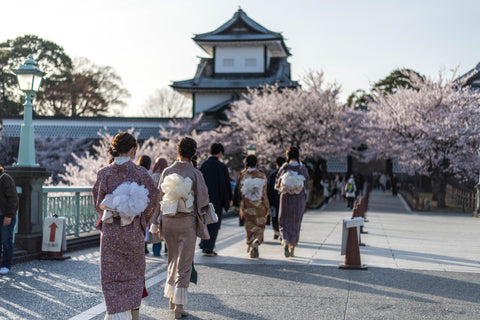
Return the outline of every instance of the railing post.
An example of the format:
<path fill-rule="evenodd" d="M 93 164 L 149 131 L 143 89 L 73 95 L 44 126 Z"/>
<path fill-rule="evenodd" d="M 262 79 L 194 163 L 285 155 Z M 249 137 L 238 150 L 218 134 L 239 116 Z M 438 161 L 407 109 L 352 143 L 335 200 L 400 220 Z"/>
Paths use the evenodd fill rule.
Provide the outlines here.
<path fill-rule="evenodd" d="M 48 194 L 47 192 L 43 192 L 43 200 L 42 204 L 43 206 L 42 219 L 43 219 L 47 216 L 48 200 Z M 43 222 L 42 223 L 43 225 Z"/>
<path fill-rule="evenodd" d="M 80 192 L 75 192 L 75 207 L 76 211 L 75 226 L 75 237 L 79 237 L 80 223 Z"/>

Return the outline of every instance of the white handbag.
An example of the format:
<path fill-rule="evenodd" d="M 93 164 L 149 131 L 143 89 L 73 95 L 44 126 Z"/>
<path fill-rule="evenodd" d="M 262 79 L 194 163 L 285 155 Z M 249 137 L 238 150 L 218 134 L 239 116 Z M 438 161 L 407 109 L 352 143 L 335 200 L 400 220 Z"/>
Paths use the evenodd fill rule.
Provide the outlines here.
<path fill-rule="evenodd" d="M 209 203 L 209 209 L 206 214 L 205 217 L 206 224 L 210 224 L 217 223 L 218 221 L 218 217 L 215 211 L 215 209 L 212 203 Z"/>

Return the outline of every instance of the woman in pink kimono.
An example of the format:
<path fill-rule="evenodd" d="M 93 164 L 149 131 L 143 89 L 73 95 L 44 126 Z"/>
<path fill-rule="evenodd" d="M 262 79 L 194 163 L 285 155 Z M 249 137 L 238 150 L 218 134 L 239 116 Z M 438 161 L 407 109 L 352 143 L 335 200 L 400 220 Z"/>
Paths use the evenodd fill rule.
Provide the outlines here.
<path fill-rule="evenodd" d="M 188 289 L 191 275 L 196 243 L 198 218 L 204 221 L 204 215 L 209 207 L 209 200 L 208 191 L 202 173 L 192 165 L 192 159 L 196 155 L 197 144 L 191 137 L 184 137 L 177 145 L 177 161 L 169 167 L 165 169 L 159 181 L 160 193 L 160 207 L 156 214 L 157 225 L 152 227 L 152 232 L 156 229 L 159 236 L 163 236 L 168 249 L 168 273 L 163 295 L 170 299 L 170 308 L 174 310 L 174 314 L 176 319 L 189 314 L 182 307 L 187 303 Z M 203 227 L 204 234 L 202 237 L 208 239 L 208 231 Z"/>
<path fill-rule="evenodd" d="M 135 156 L 137 145 L 135 138 L 127 132 L 123 132 L 116 135 L 108 151 L 115 159 L 113 163 L 101 169 L 98 173 L 97 180 L 93 189 L 93 196 L 95 208 L 99 213 L 99 219 L 95 227 L 101 230 L 100 259 L 100 268 L 102 291 L 105 299 L 106 311 L 105 319 L 139 319 L 139 309 L 143 293 L 145 278 L 145 264 L 144 243 L 146 224 L 158 203 L 159 191 L 145 168 L 138 166 L 132 162 Z"/>
<path fill-rule="evenodd" d="M 295 246 L 298 244 L 301 224 L 305 210 L 307 195 L 307 183 L 309 178 L 308 171 L 304 166 L 300 164 L 300 160 L 299 150 L 295 147 L 291 147 L 286 151 L 287 162 L 279 170 L 277 174 L 275 188 L 280 192 L 279 223 L 279 228 L 284 248 L 285 257 L 293 257 Z"/>
<path fill-rule="evenodd" d="M 267 221 L 267 217 L 269 210 L 269 204 L 267 194 L 267 180 L 265 174 L 257 169 L 257 158 L 253 155 L 248 155 L 245 160 L 245 168 L 240 174 L 236 187 L 238 190 L 236 194 L 241 195 L 240 204 L 240 217 L 244 219 L 244 223 L 246 234 L 247 252 L 249 252 L 251 258 L 259 258 L 259 253 L 258 246 L 263 243 L 265 226 Z"/>

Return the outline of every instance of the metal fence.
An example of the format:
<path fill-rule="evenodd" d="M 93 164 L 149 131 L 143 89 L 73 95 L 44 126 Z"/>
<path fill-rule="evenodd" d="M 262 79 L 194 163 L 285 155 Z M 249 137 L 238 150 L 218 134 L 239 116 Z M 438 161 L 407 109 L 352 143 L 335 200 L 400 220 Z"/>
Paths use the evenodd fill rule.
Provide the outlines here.
<path fill-rule="evenodd" d="M 95 210 L 91 193 L 93 187 L 43 187 L 43 218 L 54 215 L 61 216 L 66 218 L 66 230 L 67 236 L 72 236 L 79 237 L 81 233 L 90 232 L 96 230 L 94 226 L 98 218 L 98 214 Z"/>

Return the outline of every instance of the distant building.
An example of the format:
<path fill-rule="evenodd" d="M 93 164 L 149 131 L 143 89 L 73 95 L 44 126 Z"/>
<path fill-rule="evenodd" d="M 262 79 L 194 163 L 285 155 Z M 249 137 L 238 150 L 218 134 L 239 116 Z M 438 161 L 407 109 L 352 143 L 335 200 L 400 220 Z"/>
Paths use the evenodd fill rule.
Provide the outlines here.
<path fill-rule="evenodd" d="M 176 81 L 171 85 L 173 89 L 192 98 L 193 103 L 192 107 L 194 116 L 204 112 L 203 120 L 206 126 L 216 126 L 218 120 L 223 117 L 223 110 L 228 107 L 250 88 L 256 88 L 266 85 L 278 84 L 282 88 L 299 86 L 298 82 L 291 79 L 290 63 L 286 60 L 291 54 L 284 41 L 282 34 L 268 30 L 249 17 L 243 10 L 239 9 L 229 21 L 213 31 L 195 35 L 193 39 L 210 57 L 201 59 L 194 78 L 181 81 Z"/>
<path fill-rule="evenodd" d="M 247 16 L 243 10 L 239 9 L 229 21 L 213 31 L 201 34 L 195 35 L 193 39 L 210 57 L 201 59 L 194 78 L 187 80 L 174 82 L 171 86 L 177 91 L 193 98 L 193 115 L 204 114 L 201 124 L 201 129 L 206 130 L 212 129 L 218 125 L 218 120 L 224 116 L 223 111 L 233 102 L 237 100 L 250 88 L 256 88 L 269 84 L 277 84 L 282 88 L 299 86 L 298 82 L 291 80 L 290 65 L 287 59 L 291 54 L 284 41 L 282 34 L 268 30 Z M 168 128 L 171 118 L 143 118 L 99 117 L 62 117 L 34 116 L 33 122 L 35 135 L 45 137 L 63 136 L 73 138 L 99 138 L 97 132 L 102 131 L 115 135 L 120 131 L 125 131 L 133 128 L 139 133 L 139 139 L 146 139 L 151 136 L 158 137 L 160 128 Z M 0 118 L 0 136 L 9 137 L 19 137 L 23 121 L 21 116 L 9 116 Z"/>

